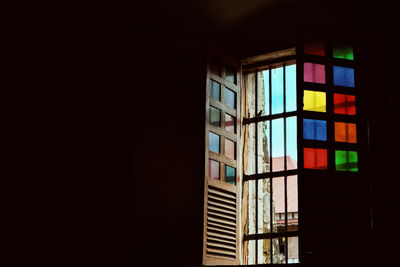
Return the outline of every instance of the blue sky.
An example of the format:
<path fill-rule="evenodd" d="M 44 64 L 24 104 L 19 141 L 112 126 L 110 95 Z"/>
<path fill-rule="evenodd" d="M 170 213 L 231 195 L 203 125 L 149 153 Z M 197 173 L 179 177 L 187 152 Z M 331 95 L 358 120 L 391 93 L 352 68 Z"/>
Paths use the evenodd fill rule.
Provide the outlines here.
<path fill-rule="evenodd" d="M 272 86 L 271 91 L 272 98 L 271 113 L 276 114 L 283 113 L 283 67 L 271 69 Z M 296 65 L 286 66 L 286 110 L 287 112 L 296 110 Z M 284 134 L 283 127 L 284 125 L 283 118 L 280 119 L 272 120 L 272 158 L 277 157 L 284 156 Z M 287 154 L 297 161 L 297 124 L 296 117 L 288 117 L 286 121 Z M 263 71 L 264 81 L 264 86 L 266 101 L 265 109 L 262 115 L 269 115 L 269 70 Z M 269 130 L 267 130 L 267 137 L 269 141 Z M 267 128 L 269 129 L 270 123 L 267 121 Z"/>

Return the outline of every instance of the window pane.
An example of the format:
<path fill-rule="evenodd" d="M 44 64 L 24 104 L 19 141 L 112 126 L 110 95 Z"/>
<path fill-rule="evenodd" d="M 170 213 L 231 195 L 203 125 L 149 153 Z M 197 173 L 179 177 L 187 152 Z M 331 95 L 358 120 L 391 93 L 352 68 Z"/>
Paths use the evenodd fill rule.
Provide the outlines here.
<path fill-rule="evenodd" d="M 283 118 L 279 119 L 272 120 L 272 171 L 280 171 L 284 170 L 284 139 Z"/>
<path fill-rule="evenodd" d="M 210 92 L 210 96 L 215 99 L 219 101 L 220 101 L 220 86 L 221 88 L 220 84 L 212 80 L 211 81 Z"/>
<path fill-rule="evenodd" d="M 235 159 L 235 150 L 236 152 L 235 146 L 235 142 L 231 141 L 226 138 L 225 139 L 225 156 L 226 156 L 232 159 Z"/>
<path fill-rule="evenodd" d="M 220 110 L 213 107 L 210 107 L 210 124 L 218 127 L 220 126 L 220 122 L 221 114 Z"/>
<path fill-rule="evenodd" d="M 225 182 L 235 185 L 236 185 L 236 169 L 227 165 L 225 165 Z"/>
<path fill-rule="evenodd" d="M 321 56 L 325 56 L 325 51 L 324 40 L 321 38 L 317 36 L 311 35 L 305 35 L 304 38 L 304 52 L 305 54 L 309 54 Z"/>
<path fill-rule="evenodd" d="M 354 69 L 352 68 L 343 67 L 337 66 L 333 66 L 333 84 L 337 86 L 354 87 Z"/>
<path fill-rule="evenodd" d="M 226 80 L 232 83 L 236 84 L 236 69 L 233 67 L 229 65 L 226 65 Z"/>
<path fill-rule="evenodd" d="M 270 156 L 269 142 L 270 140 L 269 136 L 270 126 L 270 121 L 268 120 L 269 121 L 264 121 L 260 122 L 257 124 L 258 128 L 258 149 L 257 153 L 258 167 L 258 173 L 262 173 L 269 172 Z"/>
<path fill-rule="evenodd" d="M 227 114 L 225 114 L 225 130 L 235 133 L 236 131 L 236 121 L 235 117 L 231 116 Z"/>
<path fill-rule="evenodd" d="M 213 152 L 218 153 L 220 152 L 220 136 L 215 134 L 211 132 L 209 132 L 209 150 Z"/>
<path fill-rule="evenodd" d="M 293 213 L 295 214 L 294 218 L 290 219 L 288 222 L 288 231 L 297 231 L 298 229 L 298 194 L 297 175 L 287 176 L 287 199 L 288 211 L 289 213 Z"/>
<path fill-rule="evenodd" d="M 304 65 L 304 81 L 307 82 L 317 83 L 324 84 L 325 82 L 325 65 L 312 63 L 305 62 Z"/>
<path fill-rule="evenodd" d="M 297 105 L 296 98 L 297 100 L 296 93 L 296 65 L 294 64 L 292 65 L 286 66 L 286 94 L 286 112 L 294 111 L 297 110 Z"/>
<path fill-rule="evenodd" d="M 354 60 L 353 49 L 351 45 L 337 42 L 334 42 L 333 45 L 333 57 L 335 58 L 339 58 L 351 60 Z"/>
<path fill-rule="evenodd" d="M 268 239 L 257 240 L 258 244 L 258 264 L 270 264 L 271 259 L 270 254 L 271 256 L 271 241 L 272 240 Z"/>
<path fill-rule="evenodd" d="M 341 171 L 358 171 L 358 161 L 357 152 L 355 151 L 350 151 L 336 150 L 335 152 L 335 156 L 336 170 Z"/>
<path fill-rule="evenodd" d="M 327 140 L 326 129 L 326 121 L 324 120 L 304 119 L 303 120 L 303 137 L 304 139 L 325 141 Z"/>
<path fill-rule="evenodd" d="M 356 126 L 356 125 L 357 124 L 353 123 L 335 122 L 335 141 L 338 142 L 344 142 L 357 143 Z"/>
<path fill-rule="evenodd" d="M 354 115 L 356 114 L 355 105 L 355 97 L 354 95 L 350 95 L 336 94 L 335 92 L 334 97 L 334 112 L 337 114 Z"/>
<path fill-rule="evenodd" d="M 269 103 L 270 99 L 269 90 L 269 70 L 264 70 L 266 71 L 258 72 L 259 77 L 258 82 L 258 107 L 259 111 L 264 109 L 264 111 L 262 115 L 267 115 L 271 114 L 269 109 L 270 107 Z"/>
<path fill-rule="evenodd" d="M 284 189 L 285 191 L 284 177 L 278 177 L 272 179 L 272 184 L 273 206 L 273 212 L 274 210 L 273 219 L 273 232 L 284 232 L 285 230 L 285 196 Z"/>
<path fill-rule="evenodd" d="M 297 169 L 297 117 L 295 116 L 291 117 L 286 118 L 286 140 L 287 142 L 286 147 L 287 159 L 286 157 L 287 163 L 287 170 L 296 169 Z"/>
<path fill-rule="evenodd" d="M 236 93 L 226 88 L 226 94 L 225 99 L 226 97 L 225 104 L 228 106 L 234 109 L 236 109 Z"/>
<path fill-rule="evenodd" d="M 327 149 L 311 148 L 304 148 L 304 168 L 313 169 L 327 169 Z"/>
<path fill-rule="evenodd" d="M 220 163 L 216 161 L 212 160 L 209 160 L 209 178 L 218 179 L 220 178 Z"/>
<path fill-rule="evenodd" d="M 279 67 L 281 68 L 275 68 L 270 71 L 272 71 L 271 75 L 272 81 L 272 86 L 271 90 L 272 98 L 272 114 L 276 114 L 284 112 L 283 111 L 283 67 Z"/>
<path fill-rule="evenodd" d="M 323 92 L 304 90 L 304 104 L 303 109 L 305 110 L 319 112 L 326 112 L 326 94 L 327 93 Z"/>
<path fill-rule="evenodd" d="M 285 247 L 286 245 L 286 241 L 284 237 L 279 237 L 281 238 L 273 238 L 273 262 L 271 263 L 276 264 L 284 264 L 286 263 L 286 259 L 285 254 L 286 256 L 286 251 Z"/>
<path fill-rule="evenodd" d="M 271 232 L 271 218 L 270 214 L 271 210 L 270 196 L 270 179 L 261 179 L 255 182 L 259 183 L 258 184 L 258 199 L 257 197 L 258 205 L 258 226 L 257 233 L 267 233 Z"/>
<path fill-rule="evenodd" d="M 289 264 L 294 263 L 299 263 L 299 246 L 298 237 L 296 236 L 294 237 L 288 237 L 288 262 Z"/>

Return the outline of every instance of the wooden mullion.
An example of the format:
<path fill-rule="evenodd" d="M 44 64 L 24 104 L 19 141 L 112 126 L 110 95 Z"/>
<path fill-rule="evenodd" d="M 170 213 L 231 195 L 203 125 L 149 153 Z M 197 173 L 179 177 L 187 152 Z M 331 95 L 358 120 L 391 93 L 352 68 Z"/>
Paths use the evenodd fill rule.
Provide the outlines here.
<path fill-rule="evenodd" d="M 216 153 L 211 151 L 209 151 L 209 159 L 215 160 L 228 165 L 232 167 L 237 167 L 237 161 L 233 159 L 227 157 L 221 154 Z"/>

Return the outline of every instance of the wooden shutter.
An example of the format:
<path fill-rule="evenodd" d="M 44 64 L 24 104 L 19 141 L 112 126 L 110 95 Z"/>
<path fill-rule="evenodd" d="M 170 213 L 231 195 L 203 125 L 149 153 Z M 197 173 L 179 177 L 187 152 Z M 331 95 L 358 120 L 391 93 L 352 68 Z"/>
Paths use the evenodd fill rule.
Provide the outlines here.
<path fill-rule="evenodd" d="M 241 76 L 241 71 L 240 64 L 220 50 L 209 47 L 208 51 L 206 85 L 206 113 L 205 142 L 205 176 L 204 199 L 204 216 L 203 261 L 203 265 L 235 265 L 239 264 L 239 187 L 241 183 L 240 128 L 241 122 L 240 103 L 241 96 L 240 92 Z M 210 150 L 209 136 L 210 132 L 215 136 L 219 136 L 219 151 L 215 152 Z M 211 116 L 211 108 L 214 111 L 220 111 L 220 124 L 210 122 Z M 226 165 L 235 169 L 234 179 L 236 184 L 228 183 L 227 175 L 231 175 L 232 168 L 226 174 Z M 220 92 L 219 99 L 211 95 L 212 87 L 212 83 L 220 85 Z M 209 168 L 209 160 L 212 160 L 214 165 L 219 163 L 219 178 L 211 178 L 217 174 L 214 168 Z M 231 148 L 232 142 L 235 144 L 235 151 L 229 150 L 230 153 L 225 153 L 225 141 Z M 225 114 L 235 118 L 233 126 L 231 121 L 225 122 Z M 234 125 L 235 132 L 227 130 L 226 125 L 231 129 Z M 232 103 L 232 95 L 234 95 L 234 102 Z"/>

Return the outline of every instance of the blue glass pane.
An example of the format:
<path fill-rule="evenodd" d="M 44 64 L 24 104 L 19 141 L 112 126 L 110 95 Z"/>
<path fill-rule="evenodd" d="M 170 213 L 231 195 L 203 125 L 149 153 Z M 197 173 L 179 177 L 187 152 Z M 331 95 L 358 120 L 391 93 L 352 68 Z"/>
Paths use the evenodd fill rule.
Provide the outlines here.
<path fill-rule="evenodd" d="M 218 153 L 220 152 L 220 137 L 217 135 L 213 133 L 209 132 L 209 150 L 213 152 Z"/>
<path fill-rule="evenodd" d="M 226 88 L 226 94 L 225 99 L 226 97 L 225 102 L 226 102 L 225 104 L 230 107 L 234 109 L 237 107 L 235 107 L 236 101 L 235 102 L 236 95 L 235 97 L 236 93 Z"/>
<path fill-rule="evenodd" d="M 225 182 L 236 185 L 236 169 L 227 165 L 225 165 L 226 169 L 225 167 Z"/>
<path fill-rule="evenodd" d="M 213 98 L 220 101 L 220 89 L 221 85 L 218 83 L 212 80 L 211 79 L 210 95 Z"/>
<path fill-rule="evenodd" d="M 325 141 L 327 140 L 326 129 L 326 121 L 324 120 L 304 119 L 303 120 L 303 137 L 304 139 L 315 140 Z"/>
<path fill-rule="evenodd" d="M 333 80 L 334 85 L 339 86 L 354 87 L 354 69 L 352 68 L 343 67 L 337 66 L 333 66 Z"/>

